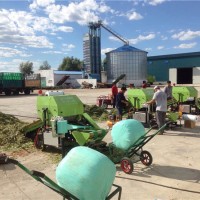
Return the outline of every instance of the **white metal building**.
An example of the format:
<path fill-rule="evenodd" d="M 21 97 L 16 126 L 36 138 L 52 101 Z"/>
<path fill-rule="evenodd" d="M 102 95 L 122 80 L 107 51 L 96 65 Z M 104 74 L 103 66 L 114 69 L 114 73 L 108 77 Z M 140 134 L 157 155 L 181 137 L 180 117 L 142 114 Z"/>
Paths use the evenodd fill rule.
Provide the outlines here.
<path fill-rule="evenodd" d="M 84 73 L 81 71 L 60 71 L 51 69 L 49 70 L 39 70 L 38 73 L 40 73 L 41 77 L 41 84 L 42 88 L 49 87 L 61 86 L 66 87 L 70 87 L 74 88 L 81 87 L 83 81 L 85 81 L 92 84 L 94 88 L 95 86 L 96 88 L 97 83 L 96 79 L 84 79 Z"/>

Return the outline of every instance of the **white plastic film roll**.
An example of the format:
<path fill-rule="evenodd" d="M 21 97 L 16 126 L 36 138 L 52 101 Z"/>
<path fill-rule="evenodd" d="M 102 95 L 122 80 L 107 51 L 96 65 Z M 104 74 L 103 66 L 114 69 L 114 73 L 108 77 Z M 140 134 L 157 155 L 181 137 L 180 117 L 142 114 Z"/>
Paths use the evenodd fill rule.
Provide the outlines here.
<path fill-rule="evenodd" d="M 184 120 L 197 121 L 198 120 L 198 116 L 196 115 L 187 114 L 183 114 L 182 117 L 183 121 Z"/>

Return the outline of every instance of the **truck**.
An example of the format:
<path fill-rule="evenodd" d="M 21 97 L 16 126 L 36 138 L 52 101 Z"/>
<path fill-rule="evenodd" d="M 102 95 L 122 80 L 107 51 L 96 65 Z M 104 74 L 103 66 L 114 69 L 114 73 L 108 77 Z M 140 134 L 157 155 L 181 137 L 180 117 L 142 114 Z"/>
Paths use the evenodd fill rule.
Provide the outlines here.
<path fill-rule="evenodd" d="M 41 79 L 40 74 L 24 75 L 23 73 L 7 72 L 0 72 L 0 94 L 4 94 L 10 96 L 11 94 L 16 95 L 20 94 L 18 93 L 23 93 L 27 95 L 29 95 L 35 89 L 40 89 L 41 87 Z"/>

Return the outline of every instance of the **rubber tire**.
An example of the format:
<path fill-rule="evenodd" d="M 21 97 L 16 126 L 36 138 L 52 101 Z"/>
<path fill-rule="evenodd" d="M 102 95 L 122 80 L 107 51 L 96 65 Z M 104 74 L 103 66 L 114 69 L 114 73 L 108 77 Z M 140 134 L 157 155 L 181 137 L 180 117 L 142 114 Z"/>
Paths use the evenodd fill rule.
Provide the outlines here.
<path fill-rule="evenodd" d="M 126 157 L 125 157 L 123 158 L 122 158 L 120 163 L 122 171 L 126 173 L 127 174 L 131 174 L 132 173 L 134 168 L 132 160 Z"/>
<path fill-rule="evenodd" d="M 43 149 L 44 147 L 43 133 L 40 133 L 41 129 L 40 131 L 40 128 L 39 128 L 36 135 L 34 139 L 34 144 L 37 149 Z"/>
<path fill-rule="evenodd" d="M 19 95 L 19 91 L 17 90 L 13 92 L 13 95 Z"/>
<path fill-rule="evenodd" d="M 24 92 L 25 95 L 29 95 L 31 91 L 29 90 L 31 89 L 25 89 Z"/>
<path fill-rule="evenodd" d="M 140 160 L 142 163 L 143 164 L 146 166 L 150 166 L 152 164 L 153 160 L 153 158 L 151 154 L 149 153 L 151 152 L 146 151 L 142 151 L 140 155 Z"/>
<path fill-rule="evenodd" d="M 10 96 L 11 94 L 11 90 L 6 90 L 5 93 L 6 96 Z"/>

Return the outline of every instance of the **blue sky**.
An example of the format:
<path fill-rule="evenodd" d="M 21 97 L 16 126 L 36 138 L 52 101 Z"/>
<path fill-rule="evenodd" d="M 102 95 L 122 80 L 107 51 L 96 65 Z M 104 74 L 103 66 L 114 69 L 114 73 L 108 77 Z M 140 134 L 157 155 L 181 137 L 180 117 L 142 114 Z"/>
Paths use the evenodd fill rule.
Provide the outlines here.
<path fill-rule="evenodd" d="M 68 56 L 83 59 L 83 35 L 88 32 L 88 23 L 102 20 L 105 25 L 109 27 L 129 41 L 130 45 L 148 52 L 148 56 L 172 54 L 180 53 L 195 52 L 199 51 L 200 47 L 200 28 L 199 24 L 200 14 L 199 10 L 200 6 L 200 1 L 189 1 L 145 0 L 105 1 L 85 0 L 81 1 L 53 0 L 0 0 L 0 71 L 19 71 L 19 63 L 29 61 L 33 62 L 35 72 L 41 64 L 46 60 L 56 70 L 61 63 L 64 57 Z M 101 32 L 102 60 L 105 56 L 105 53 L 123 45 L 123 42 L 102 28 Z"/>

